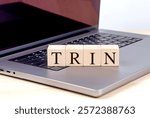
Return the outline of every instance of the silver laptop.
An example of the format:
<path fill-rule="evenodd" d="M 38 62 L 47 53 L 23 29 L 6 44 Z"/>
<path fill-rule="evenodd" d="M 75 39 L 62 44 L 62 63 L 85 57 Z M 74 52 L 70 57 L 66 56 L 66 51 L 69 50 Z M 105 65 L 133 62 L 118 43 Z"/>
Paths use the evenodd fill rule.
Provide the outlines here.
<path fill-rule="evenodd" d="M 50 0 L 38 2 L 34 0 L 21 0 L 17 2 L 15 1 L 13 2 L 8 2 L 0 3 L 0 73 L 6 75 L 47 85 L 95 97 L 98 97 L 146 74 L 150 72 L 150 56 L 149 52 L 150 48 L 150 36 L 129 33 L 105 30 L 98 30 L 100 7 L 100 0 L 76 0 L 72 1 L 68 0 Z M 47 50 L 48 44 L 115 44 L 119 45 L 120 49 L 120 67 L 47 67 Z"/>

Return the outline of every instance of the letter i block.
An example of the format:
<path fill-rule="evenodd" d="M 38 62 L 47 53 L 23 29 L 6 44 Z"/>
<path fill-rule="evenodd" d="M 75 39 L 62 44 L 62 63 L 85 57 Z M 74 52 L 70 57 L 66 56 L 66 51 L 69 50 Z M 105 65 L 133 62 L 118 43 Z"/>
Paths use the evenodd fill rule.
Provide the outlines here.
<path fill-rule="evenodd" d="M 66 46 L 64 45 L 49 45 L 48 47 L 47 54 L 48 66 L 65 66 L 65 50 Z"/>
<path fill-rule="evenodd" d="M 84 45 L 84 66 L 100 66 L 101 64 L 101 46 L 99 45 Z"/>
<path fill-rule="evenodd" d="M 66 66 L 83 66 L 83 45 L 67 45 L 66 48 Z"/>
<path fill-rule="evenodd" d="M 101 66 L 119 66 L 119 49 L 118 45 L 101 45 L 101 49 L 102 61 Z"/>

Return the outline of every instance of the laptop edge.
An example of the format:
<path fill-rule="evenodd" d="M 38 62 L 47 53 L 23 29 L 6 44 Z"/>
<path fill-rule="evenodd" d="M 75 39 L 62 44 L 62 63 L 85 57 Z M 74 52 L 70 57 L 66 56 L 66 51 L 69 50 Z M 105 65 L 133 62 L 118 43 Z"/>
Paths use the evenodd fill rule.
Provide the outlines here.
<path fill-rule="evenodd" d="M 56 87 L 71 91 L 77 92 L 83 94 L 95 97 L 98 97 L 121 86 L 142 76 L 150 72 L 150 65 L 149 61 L 150 59 L 150 55 L 148 55 L 148 50 L 150 50 L 150 37 L 146 35 L 142 35 L 130 33 L 106 30 L 98 30 L 93 29 L 95 30 L 88 30 L 88 32 L 71 37 L 73 34 L 69 37 L 62 39 L 58 41 L 51 41 L 47 44 L 29 49 L 19 52 L 9 55 L 0 58 L 0 73 L 6 75 L 16 77 L 22 79 L 39 83 Z M 69 41 L 74 41 L 72 40 L 78 39 L 82 37 L 88 36 L 94 33 L 100 33 L 98 32 L 105 33 L 114 34 L 124 36 L 129 36 L 133 37 L 142 38 L 142 41 L 140 41 L 131 45 L 124 47 L 120 49 L 120 66 L 118 67 L 84 67 L 70 67 L 63 69 L 59 71 L 54 71 L 47 69 L 32 66 L 19 63 L 11 61 L 9 61 L 10 59 L 23 55 L 29 54 L 38 50 L 41 50 L 46 49 L 49 43 L 59 44 L 63 44 Z"/>

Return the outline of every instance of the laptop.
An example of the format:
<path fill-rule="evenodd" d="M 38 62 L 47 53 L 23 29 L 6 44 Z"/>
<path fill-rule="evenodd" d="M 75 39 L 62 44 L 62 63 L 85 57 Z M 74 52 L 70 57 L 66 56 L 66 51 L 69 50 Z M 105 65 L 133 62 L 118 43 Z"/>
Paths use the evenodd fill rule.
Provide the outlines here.
<path fill-rule="evenodd" d="M 150 57 L 149 53 L 150 47 L 150 37 L 146 35 L 135 34 L 131 33 L 114 31 L 102 29 L 99 29 L 100 0 L 46 0 L 42 1 L 30 0 L 10 0 L 12 1 L 7 0 L 0 2 L 0 74 L 6 75 L 29 81 L 43 84 L 70 91 L 75 92 L 94 97 L 98 97 L 107 93 L 144 75 L 150 72 Z M 117 44 L 120 48 L 120 67 L 47 67 L 47 48 L 49 44 L 99 44 L 97 45 L 106 44 Z"/>

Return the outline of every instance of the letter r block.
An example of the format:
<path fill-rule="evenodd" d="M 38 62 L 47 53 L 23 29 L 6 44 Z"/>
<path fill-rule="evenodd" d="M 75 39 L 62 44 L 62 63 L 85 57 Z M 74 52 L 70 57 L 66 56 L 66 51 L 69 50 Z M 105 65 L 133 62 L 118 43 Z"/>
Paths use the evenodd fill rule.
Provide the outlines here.
<path fill-rule="evenodd" d="M 65 66 L 65 50 L 66 46 L 64 45 L 49 45 L 48 47 L 47 54 L 47 58 L 48 62 L 47 60 L 48 66 Z"/>
<path fill-rule="evenodd" d="M 84 45 L 84 66 L 100 66 L 101 64 L 101 46 L 99 45 Z"/>
<path fill-rule="evenodd" d="M 119 66 L 119 46 L 117 45 L 101 45 L 101 49 L 102 61 L 101 66 Z"/>
<path fill-rule="evenodd" d="M 66 48 L 66 66 L 83 66 L 83 45 L 67 45 Z"/>

